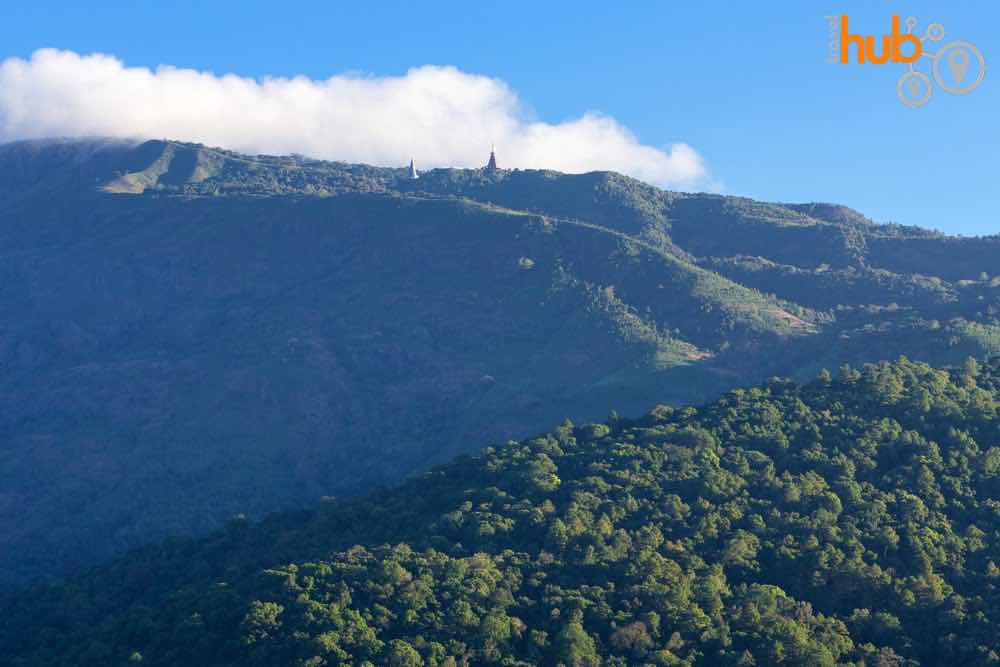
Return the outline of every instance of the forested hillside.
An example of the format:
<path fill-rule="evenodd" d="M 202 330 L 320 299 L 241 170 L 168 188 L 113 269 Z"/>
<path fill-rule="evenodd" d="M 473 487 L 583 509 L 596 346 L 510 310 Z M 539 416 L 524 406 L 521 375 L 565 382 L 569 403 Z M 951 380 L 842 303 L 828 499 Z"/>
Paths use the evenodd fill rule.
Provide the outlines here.
<path fill-rule="evenodd" d="M 996 665 L 1000 657 L 1000 449 L 997 410 L 1000 362 L 981 367 L 971 359 L 957 369 L 941 370 L 905 360 L 823 373 L 806 385 L 775 379 L 753 389 L 736 389 L 701 407 L 657 406 L 644 417 L 575 426 L 568 422 L 550 433 L 496 447 L 433 470 L 395 489 L 351 501 L 329 501 L 313 511 L 272 516 L 259 525 L 239 519 L 204 541 L 173 541 L 145 549 L 66 583 L 8 598 L 0 615 L 0 651 L 14 666 L 201 665 L 427 665 L 852 665 L 881 666 Z"/>
<path fill-rule="evenodd" d="M 310 506 L 325 496 L 349 497 L 387 486 L 487 444 L 540 432 L 567 417 L 580 423 L 602 419 L 612 410 L 634 418 L 659 401 L 675 405 L 704 401 L 771 376 L 812 377 L 821 369 L 905 356 L 940 365 L 1000 353 L 1000 242 L 995 238 L 958 239 L 900 225 L 878 225 L 846 207 L 824 204 L 784 205 L 716 195 L 666 192 L 617 174 L 435 169 L 411 181 L 406 170 L 237 153 L 165 140 L 138 144 L 96 141 L 21 142 L 0 146 L 0 438 L 0 589 L 55 578 L 167 536 L 205 534 L 236 514 L 256 518 L 276 510 Z"/>

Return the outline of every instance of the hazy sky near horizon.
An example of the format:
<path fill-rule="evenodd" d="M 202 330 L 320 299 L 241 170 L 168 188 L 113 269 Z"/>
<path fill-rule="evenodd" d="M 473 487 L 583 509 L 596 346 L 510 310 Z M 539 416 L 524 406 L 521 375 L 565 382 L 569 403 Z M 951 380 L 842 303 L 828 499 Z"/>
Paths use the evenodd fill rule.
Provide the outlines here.
<path fill-rule="evenodd" d="M 39 0 L 6 8 L 0 26 L 0 138 L 82 133 L 143 134 L 224 144 L 237 149 L 313 153 L 323 157 L 381 163 L 403 162 L 412 152 L 420 164 L 472 164 L 483 161 L 493 140 L 502 164 L 567 170 L 616 169 L 667 187 L 713 190 L 775 201 L 829 201 L 847 204 L 874 218 L 970 235 L 1000 233 L 1000 217 L 993 192 L 1000 173 L 1000 75 L 991 69 L 1000 57 L 1000 2 L 878 2 L 672 3 L 470 3 L 192 2 L 111 2 L 91 4 Z M 968 95 L 953 96 L 936 89 L 925 107 L 908 109 L 896 99 L 896 84 L 906 65 L 828 65 L 826 16 L 848 14 L 853 33 L 888 34 L 893 13 L 945 26 L 945 40 L 971 41 L 984 54 L 987 65 L 984 83 Z M 923 58 L 918 68 L 930 74 L 929 60 Z"/>

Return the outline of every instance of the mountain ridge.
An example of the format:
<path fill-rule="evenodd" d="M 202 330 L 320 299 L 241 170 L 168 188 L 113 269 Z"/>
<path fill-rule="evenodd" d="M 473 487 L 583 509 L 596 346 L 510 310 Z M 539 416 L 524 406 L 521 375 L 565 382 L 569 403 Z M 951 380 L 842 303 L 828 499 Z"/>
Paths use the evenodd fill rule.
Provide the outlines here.
<path fill-rule="evenodd" d="M 767 204 L 743 198 L 666 192 L 608 171 L 571 176 L 547 171 L 432 170 L 411 181 L 404 170 L 278 157 L 251 157 L 189 144 L 55 141 L 0 145 L 0 296 L 9 313 L 0 328 L 0 473 L 10 481 L 0 504 L 0 588 L 61 576 L 153 539 L 206 532 L 236 513 L 254 516 L 393 483 L 472 448 L 536 432 L 568 416 L 579 422 L 648 411 L 652 397 L 680 405 L 709 399 L 736 385 L 900 356 L 941 364 L 1000 354 L 1000 265 L 997 238 L 958 239 L 870 221 L 834 206 Z"/>

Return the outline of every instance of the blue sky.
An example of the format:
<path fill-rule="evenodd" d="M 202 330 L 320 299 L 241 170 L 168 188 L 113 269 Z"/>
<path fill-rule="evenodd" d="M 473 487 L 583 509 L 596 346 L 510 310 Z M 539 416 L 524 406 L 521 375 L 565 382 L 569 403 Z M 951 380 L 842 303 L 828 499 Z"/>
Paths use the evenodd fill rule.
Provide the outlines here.
<path fill-rule="evenodd" d="M 128 66 L 168 65 L 250 77 L 303 75 L 318 80 L 352 71 L 390 77 L 422 65 L 453 65 L 465 72 L 503 79 L 537 118 L 556 124 L 593 110 L 610 115 L 648 146 L 688 143 L 703 157 L 713 178 L 726 193 L 780 201 L 833 201 L 853 206 L 876 220 L 914 224 L 966 235 L 1000 233 L 1000 216 L 993 194 L 1000 177 L 1000 75 L 990 69 L 1000 56 L 1000 2 L 866 2 L 684 3 L 644 2 L 624 3 L 410 3 L 254 2 L 34 2 L 7 7 L 0 28 L 0 58 L 26 58 L 42 47 L 113 54 Z M 925 107 L 908 110 L 895 99 L 895 84 L 905 65 L 827 65 L 827 26 L 823 16 L 847 14 L 856 33 L 887 34 L 892 13 L 943 23 L 946 38 L 972 41 L 986 56 L 987 74 L 983 84 L 969 95 L 953 96 L 937 91 Z"/>

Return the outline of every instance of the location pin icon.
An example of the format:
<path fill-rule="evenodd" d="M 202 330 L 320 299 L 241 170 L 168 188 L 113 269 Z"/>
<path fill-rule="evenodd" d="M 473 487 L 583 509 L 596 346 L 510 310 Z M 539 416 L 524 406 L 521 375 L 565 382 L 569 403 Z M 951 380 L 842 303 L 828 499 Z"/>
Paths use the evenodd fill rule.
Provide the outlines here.
<path fill-rule="evenodd" d="M 911 97 L 918 97 L 920 90 L 920 82 L 915 79 L 911 79 L 908 83 L 909 92 Z"/>
<path fill-rule="evenodd" d="M 968 54 L 965 50 L 960 48 L 953 51 L 948 57 L 948 66 L 954 78 L 955 85 L 960 85 L 964 79 L 969 65 L 969 58 Z"/>

